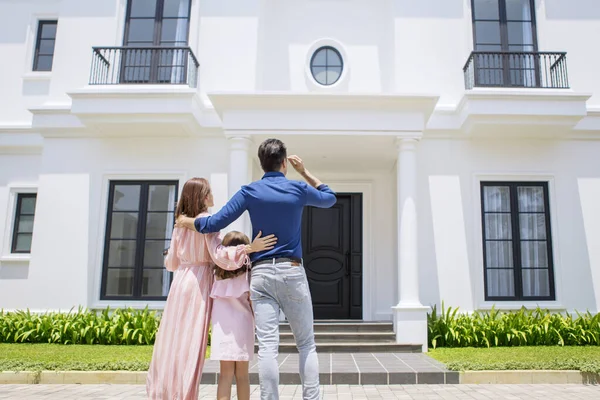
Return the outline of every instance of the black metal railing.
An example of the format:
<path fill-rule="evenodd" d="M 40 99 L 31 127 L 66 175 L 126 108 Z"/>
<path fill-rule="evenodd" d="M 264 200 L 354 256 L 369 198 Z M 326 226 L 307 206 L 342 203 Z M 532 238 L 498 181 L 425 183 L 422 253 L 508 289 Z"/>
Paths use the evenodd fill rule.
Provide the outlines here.
<path fill-rule="evenodd" d="M 474 87 L 537 88 L 551 88 L 558 89 L 569 88 L 566 59 L 566 53 L 562 52 L 499 52 L 473 51 L 463 68 L 466 90 Z"/>
<path fill-rule="evenodd" d="M 194 89 L 197 84 L 199 64 L 190 47 L 94 47 L 90 78 L 90 85 L 139 84 L 187 84 Z"/>

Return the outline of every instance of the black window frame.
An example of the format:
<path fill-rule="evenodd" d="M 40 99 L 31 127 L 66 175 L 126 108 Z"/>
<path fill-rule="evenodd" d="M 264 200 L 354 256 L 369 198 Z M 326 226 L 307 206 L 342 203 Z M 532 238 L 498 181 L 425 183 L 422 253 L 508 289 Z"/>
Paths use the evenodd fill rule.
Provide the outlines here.
<path fill-rule="evenodd" d="M 485 301 L 556 301 L 556 296 L 554 270 L 553 243 L 552 239 L 549 190 L 548 182 L 532 181 L 480 181 L 482 237 L 483 263 L 484 287 Z M 519 215 L 527 212 L 520 212 L 518 208 L 518 187 L 542 187 L 544 192 L 544 212 L 546 224 L 546 234 L 548 270 L 549 296 L 523 296 L 521 249 L 521 237 L 520 230 Z M 494 241 L 486 238 L 485 209 L 485 196 L 484 191 L 485 187 L 509 187 L 510 193 L 510 210 L 512 234 L 513 271 L 514 287 L 514 296 L 492 296 L 488 295 L 488 275 L 486 247 L 486 241 Z"/>
<path fill-rule="evenodd" d="M 525 22 L 518 20 L 508 20 L 506 8 L 506 0 L 495 0 L 498 2 L 499 10 L 500 38 L 500 43 L 501 51 L 509 52 L 508 45 L 509 47 L 508 32 L 508 22 Z M 538 52 L 538 47 L 537 28 L 536 17 L 535 0 L 529 0 L 531 13 L 533 51 Z M 480 21 L 485 22 L 494 22 L 497 20 L 485 19 L 477 19 L 475 11 L 475 0 L 471 0 L 473 43 L 473 49 L 477 51 L 476 22 Z M 496 44 L 483 44 L 486 45 L 498 45 Z"/>
<path fill-rule="evenodd" d="M 38 22 L 36 40 L 33 63 L 32 67 L 32 71 L 39 72 L 51 72 L 53 67 L 53 63 L 55 51 L 56 37 L 57 30 L 58 20 L 39 20 Z M 54 44 L 52 47 L 52 54 L 40 54 L 40 48 L 42 40 L 53 40 Z M 48 38 L 42 38 L 43 28 L 44 25 L 56 25 L 55 34 L 52 39 Z M 39 69 L 38 63 L 40 56 L 45 57 L 51 57 L 50 69 L 47 70 L 43 69 Z"/>
<path fill-rule="evenodd" d="M 120 78 L 123 83 L 160 83 L 159 76 L 159 69 L 167 67 L 169 65 L 161 65 L 161 55 L 160 47 L 180 47 L 180 45 L 172 44 L 161 44 L 161 37 L 163 20 L 178 19 L 177 17 L 164 17 L 164 4 L 166 0 L 156 0 L 156 7 L 154 17 L 132 17 L 131 13 L 133 0 L 127 0 L 126 12 L 123 39 L 123 47 L 130 47 L 143 50 L 131 50 L 131 57 L 126 48 L 121 56 L 121 71 Z M 151 46 L 145 45 L 140 46 L 136 43 L 143 43 L 147 41 L 129 41 L 130 24 L 132 20 L 141 19 L 154 20 L 153 40 Z M 127 79 L 125 71 L 126 67 L 143 69 L 146 68 L 143 64 L 138 66 L 134 65 L 127 65 L 126 61 L 129 57 L 142 59 L 149 56 L 146 54 L 150 54 L 150 59 L 148 79 Z M 188 4 L 185 42 L 185 46 L 181 46 L 182 49 L 189 47 L 189 35 L 190 33 L 192 0 L 189 0 Z M 188 57 L 184 56 L 184 66 L 175 65 L 178 67 L 183 67 L 184 76 L 182 81 L 187 82 L 187 69 Z"/>
<path fill-rule="evenodd" d="M 142 290 L 144 265 L 144 250 L 146 239 L 146 220 L 148 212 L 149 187 L 153 185 L 175 185 L 175 191 L 174 208 L 172 211 L 174 213 L 176 209 L 179 195 L 179 180 L 111 180 L 109 183 L 109 189 L 106 219 L 106 227 L 104 239 L 104 243 L 102 267 L 102 280 L 101 285 L 100 300 L 154 301 L 162 301 L 166 300 L 167 296 L 142 296 Z M 133 294 L 130 296 L 120 296 L 106 295 L 107 284 L 108 280 L 108 269 L 112 222 L 113 206 L 115 187 L 119 185 L 140 186 L 140 200 L 138 212 L 138 223 L 136 235 L 136 243 L 135 258 L 133 270 Z M 170 280 L 169 285 L 172 283 L 173 273 L 169 272 L 169 278 Z M 171 211 L 161 211 L 166 213 Z M 143 213 L 144 218 L 140 217 Z"/>
<path fill-rule="evenodd" d="M 495 44 L 491 43 L 481 43 L 482 46 L 500 46 L 499 54 L 529 53 L 527 52 L 510 50 L 508 23 L 513 22 L 531 22 L 533 53 L 538 53 L 538 41 L 536 15 L 535 0 L 529 0 L 531 16 L 531 21 L 515 20 L 509 20 L 507 14 L 506 0 L 495 0 L 498 4 L 498 20 L 492 19 L 476 19 L 476 11 L 475 0 L 471 0 L 471 4 L 473 47 L 473 51 L 479 51 L 478 48 L 476 22 L 499 22 L 500 34 L 500 43 Z M 520 70 L 517 68 L 511 68 L 511 62 L 509 57 L 505 56 L 498 59 L 485 59 L 484 66 L 490 62 L 500 62 L 502 73 L 502 84 L 490 78 L 491 82 L 479 82 L 479 69 L 495 71 L 500 68 L 482 67 L 478 66 L 479 63 L 476 57 L 475 64 L 475 79 L 477 86 L 488 87 L 529 87 L 511 84 L 511 70 Z M 533 69 L 536 81 L 540 83 L 540 63 L 538 57 L 533 57 Z M 516 43 L 511 46 L 518 46 Z"/>
<path fill-rule="evenodd" d="M 16 200 L 16 205 L 13 224 L 13 230 L 11 248 L 11 254 L 31 254 L 31 244 L 28 251 L 21 250 L 17 250 L 17 240 L 19 235 L 29 235 L 33 236 L 33 227 L 31 232 L 19 232 L 19 225 L 21 217 L 26 216 L 32 216 L 35 222 L 35 205 L 33 213 L 29 213 L 25 214 L 22 213 L 22 203 L 23 199 L 29 198 L 33 198 L 37 201 L 37 193 L 17 193 Z"/>
<path fill-rule="evenodd" d="M 344 59 L 338 49 L 334 47 L 329 45 L 325 45 L 318 48 L 314 51 L 311 57 L 309 66 L 313 79 L 320 85 L 325 87 L 333 85 L 337 83 L 341 78 L 344 71 Z M 338 77 L 334 82 L 330 83 L 322 83 L 318 81 L 315 75 L 314 71 L 314 67 L 321 67 L 326 69 L 336 67 L 334 68 L 340 67 L 340 73 Z M 317 55 L 322 51 L 326 51 L 331 50 L 336 53 L 340 60 L 340 65 L 328 65 L 327 56 L 326 52 L 326 60 L 325 65 L 315 65 L 314 61 Z"/>

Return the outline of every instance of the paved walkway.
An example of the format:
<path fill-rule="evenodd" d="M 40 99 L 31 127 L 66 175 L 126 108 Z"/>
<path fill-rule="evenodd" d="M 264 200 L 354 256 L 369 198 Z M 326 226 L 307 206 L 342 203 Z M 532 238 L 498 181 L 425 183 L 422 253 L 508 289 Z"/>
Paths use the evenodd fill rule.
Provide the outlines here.
<path fill-rule="evenodd" d="M 362 386 L 335 385 L 323 387 L 323 400 L 361 400 L 382 399 L 427 400 L 495 400 L 499 399 L 516 400 L 543 400 L 600 399 L 600 386 L 570 385 L 427 385 L 383 386 L 368 385 Z M 35 399 L 56 400 L 95 399 L 136 400 L 146 399 L 144 385 L 0 385 L 0 399 Z M 282 385 L 280 400 L 302 400 L 301 387 L 294 385 Z M 216 385 L 202 385 L 200 399 L 212 400 L 216 398 Z M 251 399 L 259 399 L 259 388 L 253 385 Z"/>
<path fill-rule="evenodd" d="M 459 384 L 459 373 L 447 370 L 444 364 L 422 353 L 319 353 L 320 382 L 324 384 L 377 385 L 432 384 Z M 300 377 L 298 373 L 299 354 L 279 354 L 278 358 L 280 369 L 280 385 L 297 385 L 301 383 Z M 202 384 L 216 384 L 218 380 L 219 362 L 207 360 L 202 375 Z M 258 359 L 256 355 L 250 367 L 250 384 L 258 384 Z"/>

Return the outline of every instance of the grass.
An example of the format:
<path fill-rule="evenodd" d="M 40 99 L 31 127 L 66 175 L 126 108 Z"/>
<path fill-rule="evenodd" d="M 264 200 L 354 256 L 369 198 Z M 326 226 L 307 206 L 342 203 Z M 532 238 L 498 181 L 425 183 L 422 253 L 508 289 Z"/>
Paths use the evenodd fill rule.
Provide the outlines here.
<path fill-rule="evenodd" d="M 524 346 L 520 347 L 470 348 L 446 348 L 430 349 L 428 355 L 446 364 L 449 369 L 457 371 L 474 370 L 578 370 L 586 372 L 600 373 L 600 347 L 569 346 L 561 347 Z"/>
<path fill-rule="evenodd" d="M 110 371 L 114 370 L 147 371 L 152 357 L 153 346 L 139 346 L 82 345 L 36 344 L 0 344 L 0 371 L 35 371 L 50 370 L 73 371 Z M 207 349 L 207 358 L 211 350 Z"/>
<path fill-rule="evenodd" d="M 90 371 L 113 370 L 147 371 L 152 355 L 153 346 L 119 346 L 85 345 L 32 344 L 0 344 L 0 371 L 25 371 L 58 370 Z"/>

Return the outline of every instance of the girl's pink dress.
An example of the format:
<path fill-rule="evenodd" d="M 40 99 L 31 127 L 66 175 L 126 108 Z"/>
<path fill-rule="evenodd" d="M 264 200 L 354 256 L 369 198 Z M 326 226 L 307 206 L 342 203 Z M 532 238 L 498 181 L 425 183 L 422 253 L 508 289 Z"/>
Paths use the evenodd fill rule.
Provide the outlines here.
<path fill-rule="evenodd" d="M 248 361 L 252 360 L 254 349 L 255 327 L 253 313 L 249 297 L 249 287 L 248 272 L 235 277 L 221 280 L 215 279 L 211 293 L 213 299 L 211 349 L 211 360 L 234 361 Z"/>
<path fill-rule="evenodd" d="M 217 233 L 204 235 L 187 229 L 175 228 L 173 234 L 168 254 L 165 260 L 165 266 L 170 271 L 176 271 L 164 310 L 154 346 L 152 359 L 148 373 L 146 385 L 147 394 L 150 399 L 172 400 L 197 400 L 199 384 L 205 359 L 212 302 L 210 295 L 213 278 L 212 266 L 216 264 L 223 269 L 235 270 L 250 262 L 244 251 L 244 246 L 230 247 L 221 246 L 222 236 Z"/>

